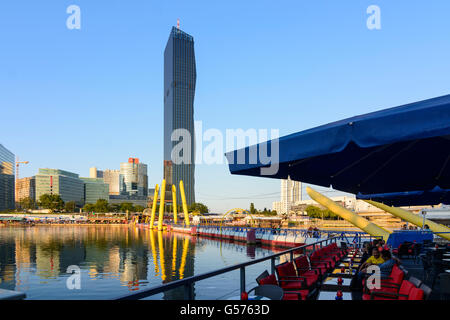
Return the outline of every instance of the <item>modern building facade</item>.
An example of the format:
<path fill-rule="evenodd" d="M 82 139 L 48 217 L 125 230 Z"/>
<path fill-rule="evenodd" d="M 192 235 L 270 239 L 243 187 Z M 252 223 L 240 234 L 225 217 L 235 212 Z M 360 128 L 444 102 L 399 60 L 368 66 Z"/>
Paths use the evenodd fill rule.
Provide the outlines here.
<path fill-rule="evenodd" d="M 0 211 L 11 210 L 15 209 L 15 158 L 13 153 L 0 144 Z"/>
<path fill-rule="evenodd" d="M 103 171 L 99 170 L 95 167 L 91 167 L 93 168 L 90 168 L 90 178 L 103 178 L 104 182 L 104 183 L 108 184 L 109 188 L 109 194 L 112 195 L 120 195 L 120 191 L 121 185 L 123 182 L 123 178 L 120 173 L 120 170 L 113 170 L 107 169 Z"/>
<path fill-rule="evenodd" d="M 148 184 L 147 165 L 139 162 L 139 158 L 129 158 L 128 162 L 121 163 L 120 166 L 120 186 L 120 194 L 123 195 L 143 197 L 147 198 L 148 192 Z"/>
<path fill-rule="evenodd" d="M 87 203 L 93 204 L 97 202 L 97 200 L 102 199 L 109 201 L 109 188 L 108 184 L 106 184 L 102 178 L 80 178 L 84 183 L 84 204 L 89 204 Z"/>
<path fill-rule="evenodd" d="M 178 188 L 180 180 L 183 180 L 187 201 L 190 205 L 195 202 L 195 156 L 194 143 L 195 139 L 194 130 L 194 101 L 196 82 L 196 66 L 194 48 L 194 38 L 178 28 L 173 27 L 170 34 L 164 53 L 164 173 L 164 178 L 168 187 L 171 188 L 171 183 L 175 184 Z M 176 146 L 180 147 L 180 142 L 184 146 L 182 150 L 173 149 Z M 172 134 L 173 134 L 176 141 L 172 141 Z M 172 168 L 165 168 L 170 165 Z M 172 154 L 174 150 L 178 151 Z M 179 192 L 177 194 L 179 198 Z"/>
<path fill-rule="evenodd" d="M 281 198 L 279 202 L 273 202 L 272 209 L 277 211 L 278 214 L 285 214 L 290 212 L 292 206 L 299 203 L 302 199 L 301 194 L 302 187 L 300 182 L 291 180 L 289 176 L 288 179 L 281 179 Z"/>
<path fill-rule="evenodd" d="M 78 174 L 72 173 L 67 171 L 56 169 L 41 168 L 35 177 L 36 181 L 36 200 L 38 201 L 41 195 L 46 194 L 59 194 L 64 202 L 73 201 L 79 206 L 83 206 L 84 202 L 84 182 L 80 179 Z"/>
<path fill-rule="evenodd" d="M 16 202 L 18 203 L 22 200 L 26 198 L 29 198 L 34 201 L 36 200 L 36 190 L 35 177 L 33 176 L 34 177 L 29 177 L 18 179 L 16 181 L 16 196 L 17 194 Z"/>
<path fill-rule="evenodd" d="M 103 178 L 103 176 L 104 172 L 100 170 L 99 170 L 95 167 L 91 167 L 90 169 L 90 173 L 89 177 L 92 178 Z"/>
<path fill-rule="evenodd" d="M 121 182 L 123 178 L 120 174 L 120 170 L 110 170 L 108 169 L 103 171 L 103 179 L 105 183 L 109 185 L 109 194 L 112 195 L 119 195 L 120 193 L 120 188 Z"/>

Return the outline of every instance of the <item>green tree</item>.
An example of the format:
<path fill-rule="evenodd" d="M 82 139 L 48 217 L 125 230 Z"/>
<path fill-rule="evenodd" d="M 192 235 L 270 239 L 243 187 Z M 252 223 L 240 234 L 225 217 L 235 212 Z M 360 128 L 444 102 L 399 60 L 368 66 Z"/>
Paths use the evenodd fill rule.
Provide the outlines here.
<path fill-rule="evenodd" d="M 69 202 L 65 203 L 65 208 L 64 208 L 66 212 L 74 212 L 76 207 L 76 205 L 75 201 L 67 201 Z"/>
<path fill-rule="evenodd" d="M 249 210 L 251 215 L 252 215 L 256 214 L 257 210 L 255 208 L 254 203 L 251 203 L 250 206 L 250 210 Z"/>
<path fill-rule="evenodd" d="M 85 206 L 83 208 L 84 211 L 87 212 L 94 212 L 95 210 L 95 205 L 93 204 L 87 203 L 89 204 L 85 204 Z"/>
<path fill-rule="evenodd" d="M 128 210 L 130 212 L 134 212 L 135 210 L 135 209 L 132 203 L 124 202 L 125 203 L 121 203 L 120 208 L 121 212 L 126 212 Z"/>
<path fill-rule="evenodd" d="M 144 207 L 140 205 L 136 205 L 134 208 L 136 212 L 140 212 L 140 213 L 144 211 L 145 208 Z"/>
<path fill-rule="evenodd" d="M 202 214 L 207 213 L 209 212 L 209 208 L 205 205 L 201 203 L 193 203 L 188 207 L 188 211 L 191 212 L 197 212 Z"/>
<path fill-rule="evenodd" d="M 112 212 L 119 213 L 121 211 L 120 208 L 121 207 L 120 204 L 114 203 L 115 204 L 110 204 L 110 209 Z"/>
<path fill-rule="evenodd" d="M 109 205 L 107 200 L 103 199 L 98 199 L 95 204 L 95 211 L 100 213 L 104 213 L 109 212 Z"/>
<path fill-rule="evenodd" d="M 56 210 L 62 210 L 64 207 L 64 202 L 61 198 L 60 195 L 54 194 L 44 194 L 40 196 L 39 201 L 39 205 L 45 209 L 50 209 L 52 212 Z"/>
<path fill-rule="evenodd" d="M 308 216 L 314 218 L 321 218 L 322 216 L 322 211 L 319 207 L 311 205 L 308 205 L 305 210 Z"/>
<path fill-rule="evenodd" d="M 21 199 L 19 203 L 21 207 L 22 208 L 26 210 L 32 210 L 36 208 L 36 204 L 35 200 L 29 197 L 28 197 Z"/>

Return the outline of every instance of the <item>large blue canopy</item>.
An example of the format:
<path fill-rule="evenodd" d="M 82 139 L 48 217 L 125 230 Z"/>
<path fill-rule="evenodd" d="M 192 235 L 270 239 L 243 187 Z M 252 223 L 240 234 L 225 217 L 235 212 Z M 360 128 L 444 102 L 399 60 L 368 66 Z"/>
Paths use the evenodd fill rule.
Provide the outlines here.
<path fill-rule="evenodd" d="M 437 186 L 443 189 L 450 189 L 450 95 L 444 96 L 379 111 L 346 119 L 293 134 L 263 143 L 226 153 L 230 171 L 233 174 L 286 179 L 289 175 L 291 179 L 353 193 L 367 194 L 397 192 L 416 190 L 431 190 Z M 265 152 L 278 144 L 279 148 L 279 160 L 271 163 L 279 166 L 277 171 L 268 175 L 260 170 L 270 166 L 264 156 Z"/>
<path fill-rule="evenodd" d="M 371 194 L 365 195 L 361 194 L 357 194 L 356 197 L 358 199 L 367 200 L 371 200 L 383 203 L 390 206 L 406 206 L 427 205 L 450 204 L 450 190 L 448 189 L 443 190 L 436 186 L 434 189 L 426 191 L 396 192 L 398 193 Z"/>

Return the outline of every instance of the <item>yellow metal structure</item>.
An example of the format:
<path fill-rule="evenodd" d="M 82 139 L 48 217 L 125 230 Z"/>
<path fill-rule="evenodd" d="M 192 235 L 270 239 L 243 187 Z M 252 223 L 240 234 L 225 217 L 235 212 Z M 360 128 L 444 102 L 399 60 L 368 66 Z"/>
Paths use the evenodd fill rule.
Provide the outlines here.
<path fill-rule="evenodd" d="M 351 211 L 344 208 L 333 201 L 327 197 L 323 195 L 309 187 L 307 187 L 306 190 L 309 196 L 314 200 L 342 218 L 369 234 L 373 236 L 381 236 L 386 241 L 388 240 L 389 236 L 392 232 L 384 229 L 360 216 Z"/>
<path fill-rule="evenodd" d="M 177 239 L 176 235 L 173 235 L 173 245 L 172 262 L 172 276 L 175 276 L 176 274 L 176 267 L 177 249 Z"/>
<path fill-rule="evenodd" d="M 174 185 L 172 185 L 172 204 L 173 208 L 174 224 L 177 224 L 177 217 L 178 219 L 177 212 L 177 208 L 176 191 L 176 186 Z"/>
<path fill-rule="evenodd" d="M 184 213 L 185 223 L 188 228 L 190 226 L 188 209 L 186 200 L 184 187 L 183 182 L 184 181 L 180 180 L 179 184 L 182 203 Z"/>
<path fill-rule="evenodd" d="M 158 231 L 158 236 L 159 252 L 159 256 L 161 272 L 161 276 L 163 283 L 166 279 L 165 264 L 164 252 L 164 248 L 162 232 L 160 231 Z M 163 181 L 163 186 L 164 184 L 164 179 Z M 161 188 L 164 189 L 164 188 L 165 187 Z"/>
<path fill-rule="evenodd" d="M 165 204 L 165 192 L 166 182 L 164 178 L 162 181 L 161 190 L 160 195 L 161 193 L 160 200 L 159 212 L 158 225 L 158 231 L 162 231 L 163 229 L 163 223 Z"/>
<path fill-rule="evenodd" d="M 182 255 L 181 262 L 179 270 L 179 279 L 183 279 L 184 277 L 185 268 L 187 255 L 189 247 L 189 239 L 186 237 L 184 240 L 183 250 Z"/>
<path fill-rule="evenodd" d="M 424 221 L 422 217 L 411 212 L 410 211 L 395 207 L 391 207 L 381 203 L 374 201 L 368 200 L 364 200 L 368 203 L 383 210 L 392 214 L 397 217 L 409 222 L 419 227 L 422 227 Z M 430 230 L 434 232 L 439 236 L 448 240 L 450 240 L 450 233 L 439 234 L 439 232 L 450 232 L 450 228 L 445 227 L 445 226 L 429 220 L 425 218 L 425 223 L 429 226 Z"/>
<path fill-rule="evenodd" d="M 155 189 L 154 195 L 152 208 L 151 215 L 150 228 L 153 228 L 154 226 L 154 224 L 156 209 L 158 197 L 159 188 L 158 184 L 156 184 Z"/>
<path fill-rule="evenodd" d="M 157 257 L 157 253 L 154 236 L 153 230 L 150 230 L 150 239 L 151 249 L 153 257 L 153 262 L 155 271 L 155 275 L 158 275 L 159 273 L 158 262 Z"/>

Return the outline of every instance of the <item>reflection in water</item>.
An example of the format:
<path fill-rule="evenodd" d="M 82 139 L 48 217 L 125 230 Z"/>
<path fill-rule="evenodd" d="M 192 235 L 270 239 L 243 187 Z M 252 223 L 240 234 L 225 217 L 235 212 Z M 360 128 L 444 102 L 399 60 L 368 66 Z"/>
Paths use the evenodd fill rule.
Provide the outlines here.
<path fill-rule="evenodd" d="M 110 299 L 133 291 L 155 286 L 201 273 L 248 260 L 257 256 L 269 254 L 270 250 L 227 243 L 223 243 L 207 239 L 125 226 L 36 226 L 34 227 L 0 227 L 0 288 L 26 292 L 29 299 Z M 78 265 L 81 270 L 81 290 L 69 290 L 66 286 L 66 280 L 71 275 L 65 272 L 70 265 Z M 158 299 L 183 299 L 184 290 L 182 287 L 154 297 Z M 199 283 L 194 289 L 201 296 L 203 291 Z M 220 290 L 227 289 L 220 280 Z M 239 279 L 227 282 L 238 284 Z"/>

